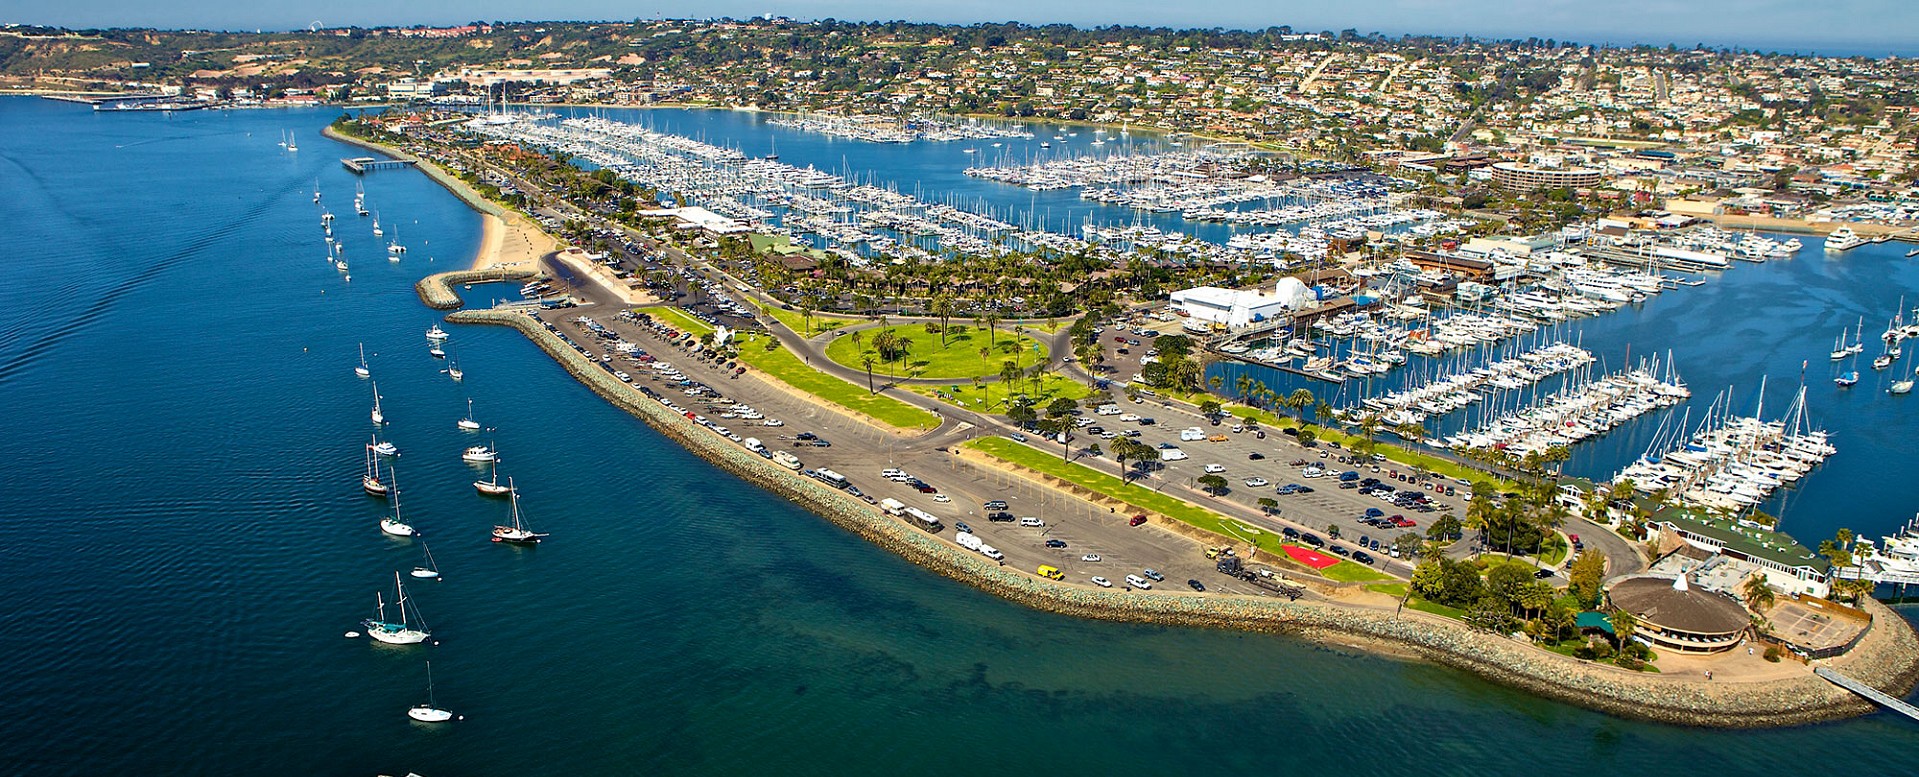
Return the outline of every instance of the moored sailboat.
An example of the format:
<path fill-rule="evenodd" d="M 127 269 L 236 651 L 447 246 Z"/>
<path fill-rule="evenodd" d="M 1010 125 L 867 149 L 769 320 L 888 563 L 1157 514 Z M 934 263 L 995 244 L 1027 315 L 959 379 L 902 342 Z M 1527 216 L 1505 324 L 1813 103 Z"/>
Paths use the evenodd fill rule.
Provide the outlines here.
<path fill-rule="evenodd" d="M 357 376 L 364 379 L 370 377 L 370 370 L 365 359 L 364 352 L 364 346 L 362 342 L 359 347 L 359 352 L 360 358 L 359 363 L 355 370 Z"/>
<path fill-rule="evenodd" d="M 491 477 L 487 480 L 476 480 L 473 484 L 480 495 L 494 496 L 504 496 L 509 494 L 511 489 L 508 485 L 499 484 L 497 478 L 497 462 L 491 467 Z"/>
<path fill-rule="evenodd" d="M 424 540 L 421 541 L 424 563 L 414 567 L 410 574 L 413 578 L 422 579 L 442 580 L 443 579 L 431 554 Z"/>
<path fill-rule="evenodd" d="M 380 401 L 380 396 L 377 387 L 377 381 L 373 385 L 373 405 L 370 413 L 370 417 L 373 423 L 377 425 L 384 425 L 386 420 L 382 411 Z"/>
<path fill-rule="evenodd" d="M 419 535 L 418 531 L 402 520 L 401 513 L 401 503 L 399 491 L 397 484 L 397 471 L 389 467 L 388 472 L 392 482 L 390 488 L 390 496 L 393 506 L 393 511 L 391 515 L 382 518 L 379 523 L 380 530 L 387 535 L 399 537 L 414 537 Z"/>
<path fill-rule="evenodd" d="M 463 431 L 477 431 L 481 429 L 481 425 L 473 418 L 472 405 L 472 400 L 468 398 L 468 414 L 457 422 L 457 428 Z"/>
<path fill-rule="evenodd" d="M 383 498 L 388 496 L 390 492 L 389 486 L 381 480 L 379 472 L 379 463 L 373 445 L 369 444 L 366 449 L 366 470 L 362 479 L 363 490 L 369 495 Z"/>
<path fill-rule="evenodd" d="M 492 532 L 492 541 L 516 544 L 537 544 L 549 535 L 542 533 L 536 533 L 525 527 L 521 513 L 518 507 L 517 491 L 510 478 L 508 483 L 512 525 L 495 525 Z"/>
<path fill-rule="evenodd" d="M 428 698 L 426 702 L 415 705 L 408 710 L 407 716 L 416 721 L 430 723 L 446 722 L 451 720 L 464 718 L 446 710 L 438 708 L 434 695 L 430 661 L 426 664 L 427 672 L 427 692 Z"/>
<path fill-rule="evenodd" d="M 376 615 L 361 622 L 368 636 L 380 642 L 399 645 L 418 644 L 431 637 L 431 632 L 407 597 L 400 575 L 396 571 L 395 576 L 398 616 L 398 621 L 387 621 L 386 604 L 381 593 L 376 593 Z"/>

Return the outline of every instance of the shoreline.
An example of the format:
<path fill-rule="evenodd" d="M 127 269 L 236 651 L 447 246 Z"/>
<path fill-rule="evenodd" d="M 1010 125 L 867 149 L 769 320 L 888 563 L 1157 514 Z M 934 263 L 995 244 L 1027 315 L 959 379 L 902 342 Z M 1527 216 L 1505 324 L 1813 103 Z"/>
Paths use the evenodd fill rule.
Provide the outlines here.
<path fill-rule="evenodd" d="M 468 268 L 473 271 L 522 269 L 537 272 L 539 259 L 560 249 L 559 244 L 522 214 L 504 208 L 486 199 L 461 180 L 431 161 L 385 145 L 345 135 L 328 126 L 321 131 L 324 137 L 398 159 L 414 161 L 416 167 L 481 216 L 482 230 L 480 244 Z"/>
<path fill-rule="evenodd" d="M 1354 606 L 1248 597 L 1203 596 L 1175 593 L 1122 593 L 1062 586 L 1003 567 L 937 539 L 716 438 L 624 384 L 618 384 L 523 313 L 489 310 L 456 312 L 446 317 L 449 323 L 504 325 L 517 329 L 590 390 L 706 460 L 753 485 L 760 486 L 921 567 L 1023 606 L 1058 614 L 1102 620 L 1296 635 L 1332 647 L 1355 648 L 1374 655 L 1411 656 L 1467 671 L 1489 681 L 1592 710 L 1629 718 L 1711 728 L 1756 728 L 1798 725 L 1868 714 L 1877 706 L 1808 672 L 1792 679 L 1749 682 L 1682 681 L 1582 662 L 1418 611 L 1397 613 Z M 1863 682 L 1901 694 L 1919 680 L 1919 634 L 1884 604 L 1870 601 L 1875 626 L 1852 652 L 1827 663 Z"/>

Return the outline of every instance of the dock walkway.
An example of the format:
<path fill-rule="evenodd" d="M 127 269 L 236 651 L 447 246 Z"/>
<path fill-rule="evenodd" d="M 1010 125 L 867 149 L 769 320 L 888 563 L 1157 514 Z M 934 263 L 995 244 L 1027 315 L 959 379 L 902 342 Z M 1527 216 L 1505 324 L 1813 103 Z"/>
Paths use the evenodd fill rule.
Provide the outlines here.
<path fill-rule="evenodd" d="M 380 159 L 373 157 L 359 157 L 355 158 L 344 158 L 340 161 L 344 167 L 355 174 L 364 174 L 370 171 L 385 169 L 396 169 L 414 166 L 418 161 L 414 159 Z"/>
<path fill-rule="evenodd" d="M 1821 666 L 1814 668 L 1814 673 L 1821 678 L 1914 720 L 1919 721 L 1919 708 L 1884 693 L 1875 688 L 1845 676 L 1830 668 Z"/>

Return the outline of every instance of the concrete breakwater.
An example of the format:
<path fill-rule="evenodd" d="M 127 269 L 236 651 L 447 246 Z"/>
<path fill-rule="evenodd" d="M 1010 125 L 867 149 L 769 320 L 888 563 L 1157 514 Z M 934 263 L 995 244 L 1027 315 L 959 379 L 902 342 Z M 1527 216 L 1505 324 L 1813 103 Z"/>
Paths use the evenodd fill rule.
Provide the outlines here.
<path fill-rule="evenodd" d="M 771 491 L 920 566 L 1022 605 L 1065 615 L 1114 621 L 1293 634 L 1332 644 L 1372 642 L 1385 649 L 1403 648 L 1434 662 L 1470 671 L 1493 681 L 1583 707 L 1623 716 L 1687 725 L 1734 728 L 1794 725 L 1867 713 L 1874 708 L 1867 702 L 1810 674 L 1766 682 L 1717 682 L 1673 679 L 1587 663 L 1534 648 L 1524 642 L 1473 630 L 1457 622 L 1425 614 L 1253 597 L 1205 596 L 1167 592 L 1121 592 L 1061 585 L 1012 570 L 907 525 L 843 494 L 782 468 L 719 437 L 612 377 L 523 312 L 459 311 L 446 317 L 449 322 L 506 325 L 518 329 L 592 390 L 715 465 Z M 1877 602 L 1869 602 L 1876 626 L 1854 651 L 1829 663 L 1859 681 L 1901 695 L 1919 679 L 1919 638 L 1902 618 Z"/>
<path fill-rule="evenodd" d="M 423 278 L 415 284 L 416 293 L 427 307 L 438 310 L 449 310 L 459 308 L 464 304 L 463 300 L 452 287 L 458 284 L 509 281 L 527 281 L 539 276 L 539 271 L 531 268 L 490 268 L 488 269 L 456 271 L 437 273 Z"/>

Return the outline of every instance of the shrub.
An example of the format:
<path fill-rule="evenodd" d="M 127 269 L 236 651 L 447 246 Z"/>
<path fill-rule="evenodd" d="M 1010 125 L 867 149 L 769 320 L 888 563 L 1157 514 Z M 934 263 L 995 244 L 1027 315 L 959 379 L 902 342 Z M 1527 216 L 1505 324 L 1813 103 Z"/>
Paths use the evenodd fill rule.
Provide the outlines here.
<path fill-rule="evenodd" d="M 1769 645 L 1765 650 L 1763 656 L 1765 660 L 1769 662 L 1777 663 L 1784 657 L 1784 651 L 1779 645 Z"/>

